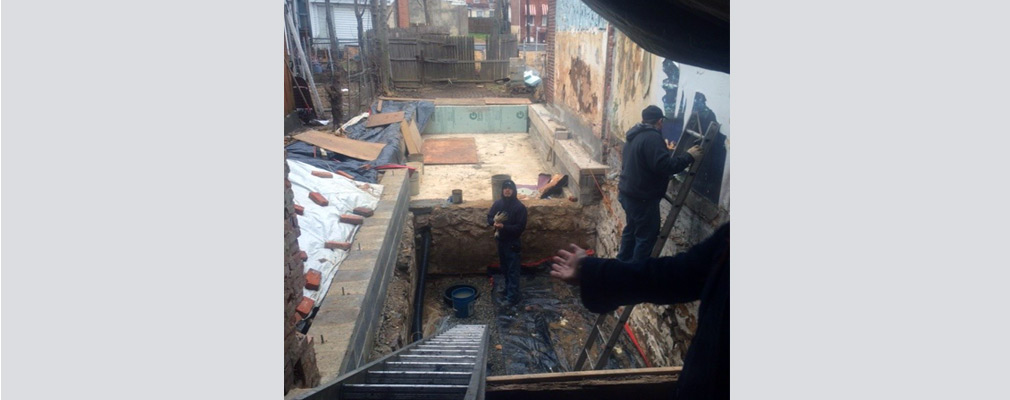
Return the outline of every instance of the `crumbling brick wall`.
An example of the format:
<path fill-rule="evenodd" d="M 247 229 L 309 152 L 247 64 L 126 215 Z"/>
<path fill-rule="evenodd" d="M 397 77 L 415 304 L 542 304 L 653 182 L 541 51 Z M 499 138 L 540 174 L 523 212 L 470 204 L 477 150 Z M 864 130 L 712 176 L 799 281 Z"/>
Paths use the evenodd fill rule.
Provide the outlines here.
<path fill-rule="evenodd" d="M 285 394 L 293 387 L 312 387 L 318 385 L 320 376 L 317 366 L 311 338 L 296 331 L 295 325 L 299 320 L 295 310 L 303 295 L 302 289 L 305 284 L 305 280 L 302 260 L 299 256 L 300 250 L 297 240 L 300 233 L 294 208 L 293 195 L 287 176 L 290 171 L 285 161 L 285 173 L 284 240 L 284 373 L 284 390 Z"/>

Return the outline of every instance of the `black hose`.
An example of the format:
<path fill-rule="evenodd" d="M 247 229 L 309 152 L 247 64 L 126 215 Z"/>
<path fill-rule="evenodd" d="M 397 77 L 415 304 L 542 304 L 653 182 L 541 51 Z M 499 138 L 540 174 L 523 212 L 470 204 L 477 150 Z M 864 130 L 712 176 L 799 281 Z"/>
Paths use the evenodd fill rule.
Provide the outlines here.
<path fill-rule="evenodd" d="M 418 275 L 414 301 L 414 313 L 411 334 L 411 342 L 417 341 L 423 338 L 422 326 L 423 322 L 423 306 L 425 278 L 428 262 L 431 238 L 430 227 L 426 227 L 421 230 L 423 244 L 421 260 Z"/>

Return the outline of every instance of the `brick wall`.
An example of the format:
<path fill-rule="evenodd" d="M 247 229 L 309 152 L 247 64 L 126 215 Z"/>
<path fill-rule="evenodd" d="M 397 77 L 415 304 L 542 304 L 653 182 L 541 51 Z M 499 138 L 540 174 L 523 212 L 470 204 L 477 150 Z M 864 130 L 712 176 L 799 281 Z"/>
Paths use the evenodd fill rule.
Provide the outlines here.
<path fill-rule="evenodd" d="M 295 310 L 303 295 L 302 289 L 305 284 L 304 269 L 297 240 L 300 234 L 293 202 L 293 193 L 287 180 L 289 168 L 285 161 L 285 172 L 284 239 L 284 336 L 284 390 L 285 394 L 293 387 L 312 387 L 319 384 L 319 375 L 314 353 L 312 339 L 300 333 L 295 330 L 296 318 Z"/>
<path fill-rule="evenodd" d="M 546 40 L 547 55 L 545 79 L 543 81 L 545 85 L 545 98 L 548 103 L 554 103 L 555 83 L 555 55 L 556 51 L 555 46 L 555 34 L 557 22 L 556 19 L 556 0 L 548 0 L 548 13 L 547 42 Z"/>

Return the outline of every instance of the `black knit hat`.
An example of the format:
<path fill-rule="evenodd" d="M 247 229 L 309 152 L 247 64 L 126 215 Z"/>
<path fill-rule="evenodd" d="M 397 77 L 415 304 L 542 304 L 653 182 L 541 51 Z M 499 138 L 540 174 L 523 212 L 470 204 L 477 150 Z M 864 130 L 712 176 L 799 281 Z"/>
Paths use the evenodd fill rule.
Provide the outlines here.
<path fill-rule="evenodd" d="M 662 110 L 658 107 L 651 104 L 642 111 L 642 121 L 646 123 L 655 123 L 660 119 L 664 118 L 664 114 Z"/>

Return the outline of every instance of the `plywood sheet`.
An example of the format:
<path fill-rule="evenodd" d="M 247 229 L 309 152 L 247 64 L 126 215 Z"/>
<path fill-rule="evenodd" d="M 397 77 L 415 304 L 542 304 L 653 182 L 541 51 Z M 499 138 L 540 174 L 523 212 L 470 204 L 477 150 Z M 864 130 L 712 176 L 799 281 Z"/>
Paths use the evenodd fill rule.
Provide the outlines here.
<path fill-rule="evenodd" d="M 374 143 L 345 138 L 323 132 L 313 130 L 293 136 L 296 139 L 314 145 L 318 147 L 354 158 L 366 161 L 370 161 L 376 159 L 385 145 L 381 143 Z"/>
<path fill-rule="evenodd" d="M 476 164 L 478 160 L 475 138 L 464 138 L 426 139 L 423 144 L 424 163 L 427 165 L 450 164 Z"/>
<path fill-rule="evenodd" d="M 484 105 L 486 104 L 483 98 L 434 98 L 434 105 Z"/>
<path fill-rule="evenodd" d="M 410 120 L 406 121 L 401 121 L 400 126 L 401 132 L 403 136 L 407 151 L 412 154 L 422 153 L 422 148 L 423 140 L 420 135 L 414 121 Z"/>
<path fill-rule="evenodd" d="M 379 126 L 386 125 L 393 123 L 402 121 L 404 118 L 404 111 L 396 111 L 398 112 L 386 113 L 378 113 L 370 115 L 366 123 L 365 127 L 368 128 Z"/>
<path fill-rule="evenodd" d="M 526 105 L 531 104 L 530 100 L 526 98 L 485 98 L 484 100 L 486 105 Z"/>

